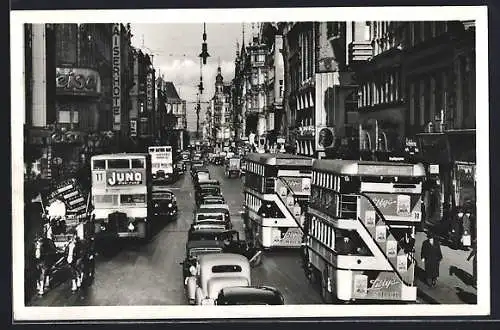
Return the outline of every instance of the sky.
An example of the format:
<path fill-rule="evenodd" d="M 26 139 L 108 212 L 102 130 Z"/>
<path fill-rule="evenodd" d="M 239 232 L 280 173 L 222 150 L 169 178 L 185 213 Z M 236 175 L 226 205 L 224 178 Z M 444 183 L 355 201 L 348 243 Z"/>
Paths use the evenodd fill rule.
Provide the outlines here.
<path fill-rule="evenodd" d="M 194 110 L 198 90 L 197 86 L 200 78 L 200 58 L 203 29 L 203 23 L 198 24 L 131 24 L 132 34 L 132 45 L 141 49 L 154 56 L 153 61 L 157 76 L 164 75 L 164 80 L 173 82 L 181 98 L 187 101 L 187 114 L 188 130 L 196 131 L 196 114 Z M 236 54 L 236 43 L 242 44 L 242 24 L 234 23 L 229 24 L 218 23 L 206 24 L 208 52 L 210 56 L 202 69 L 204 90 L 200 100 L 208 102 L 214 94 L 214 86 L 219 60 L 224 81 L 230 82 L 234 77 L 234 62 Z M 245 38 L 247 43 L 251 39 L 252 31 L 252 24 L 245 23 Z M 200 116 L 200 125 L 204 118 L 204 111 L 207 107 L 207 103 L 202 103 L 202 112 Z M 253 31 L 257 34 L 257 24 Z"/>

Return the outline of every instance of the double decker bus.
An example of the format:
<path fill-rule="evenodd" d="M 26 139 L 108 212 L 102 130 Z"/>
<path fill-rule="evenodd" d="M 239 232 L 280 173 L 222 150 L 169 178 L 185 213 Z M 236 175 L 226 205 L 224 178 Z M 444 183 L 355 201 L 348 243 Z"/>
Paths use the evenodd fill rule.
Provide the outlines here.
<path fill-rule="evenodd" d="M 246 172 L 244 188 L 245 206 L 244 220 L 247 240 L 251 241 L 257 246 L 266 249 L 276 247 L 297 248 L 301 246 L 302 240 L 302 225 L 310 194 L 312 158 L 288 154 L 250 153 L 246 157 Z"/>
<path fill-rule="evenodd" d="M 150 235 L 149 214 L 149 205 L 151 190 L 149 173 L 151 165 L 149 155 L 144 153 L 122 153 L 120 154 L 106 154 L 92 156 L 91 161 L 92 188 L 91 186 L 92 202 L 94 207 L 93 214 L 95 218 L 96 235 L 100 238 L 118 238 L 131 237 L 145 239 Z"/>
<path fill-rule="evenodd" d="M 414 236 L 416 228 L 422 220 L 422 183 L 425 177 L 424 166 L 419 164 L 344 160 L 315 160 L 312 170 L 311 196 L 304 228 L 304 248 L 303 252 L 306 275 L 311 281 L 320 283 L 323 300 L 328 303 L 358 301 L 396 301 L 407 302 L 416 300 L 417 290 L 414 280 L 416 262 L 414 258 Z"/>
<path fill-rule="evenodd" d="M 153 180 L 158 181 L 165 180 L 163 181 L 170 182 L 174 180 L 174 171 L 172 150 L 172 146 L 151 146 L 148 148 L 148 152 L 151 157 L 151 172 Z"/>

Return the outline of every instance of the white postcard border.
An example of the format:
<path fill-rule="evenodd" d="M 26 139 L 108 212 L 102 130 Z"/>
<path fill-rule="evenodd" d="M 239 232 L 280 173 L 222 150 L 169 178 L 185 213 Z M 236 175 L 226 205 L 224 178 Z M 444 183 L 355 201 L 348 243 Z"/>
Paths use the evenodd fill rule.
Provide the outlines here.
<path fill-rule="evenodd" d="M 181 319 L 234 318 L 319 317 L 340 317 L 359 316 L 368 317 L 391 316 L 447 316 L 490 315 L 490 258 L 489 191 L 489 143 L 488 46 L 487 6 L 450 7 L 406 7 L 312 8 L 254 9 L 138 10 L 16 11 L 11 12 L 11 116 L 12 162 L 12 198 L 13 268 L 13 317 L 14 321 L 35 320 L 86 320 Z M 220 306 L 122 306 L 118 307 L 104 306 L 80 307 L 24 307 L 24 269 L 23 150 L 23 121 L 25 105 L 23 62 L 23 23 L 114 22 L 118 16 L 123 22 L 138 23 L 215 23 L 265 21 L 338 21 L 389 20 L 396 21 L 461 20 L 476 20 L 476 81 L 477 201 L 478 265 L 478 303 L 474 305 L 410 305 L 402 306 L 384 305 L 354 306 L 315 305 L 255 306 L 250 307 Z"/>

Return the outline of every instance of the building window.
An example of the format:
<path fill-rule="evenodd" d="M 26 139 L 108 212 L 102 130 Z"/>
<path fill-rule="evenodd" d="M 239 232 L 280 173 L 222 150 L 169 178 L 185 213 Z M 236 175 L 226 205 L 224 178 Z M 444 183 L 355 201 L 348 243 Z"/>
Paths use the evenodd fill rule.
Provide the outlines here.
<path fill-rule="evenodd" d="M 58 111 L 58 123 L 65 124 L 71 124 L 71 123 L 75 124 L 79 123 L 79 115 L 78 111 Z"/>
<path fill-rule="evenodd" d="M 335 37 L 340 35 L 340 23 L 336 22 L 327 22 L 327 38 L 330 38 Z"/>

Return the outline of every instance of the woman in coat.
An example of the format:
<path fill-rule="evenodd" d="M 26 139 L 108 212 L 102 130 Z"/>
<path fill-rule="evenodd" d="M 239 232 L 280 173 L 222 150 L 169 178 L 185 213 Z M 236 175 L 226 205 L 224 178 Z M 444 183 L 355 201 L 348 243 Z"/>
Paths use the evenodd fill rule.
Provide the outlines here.
<path fill-rule="evenodd" d="M 437 279 L 439 276 L 439 266 L 442 259 L 442 254 L 439 242 L 434 238 L 432 234 L 428 234 L 428 239 L 423 242 L 422 246 L 421 255 L 422 261 L 425 266 L 425 271 L 427 283 L 429 284 L 429 279 L 431 285 L 435 287 Z"/>

